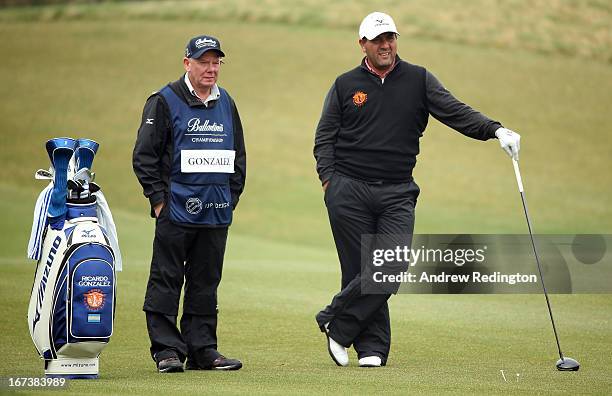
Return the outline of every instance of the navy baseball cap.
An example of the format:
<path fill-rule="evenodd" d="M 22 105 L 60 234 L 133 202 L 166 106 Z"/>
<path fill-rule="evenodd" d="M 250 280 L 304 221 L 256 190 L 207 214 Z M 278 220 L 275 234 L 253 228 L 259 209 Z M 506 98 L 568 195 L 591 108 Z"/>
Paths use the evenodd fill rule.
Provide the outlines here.
<path fill-rule="evenodd" d="M 224 53 L 221 49 L 220 43 L 218 39 L 214 37 L 205 35 L 201 35 L 193 38 L 188 42 L 185 50 L 185 57 L 190 58 L 194 58 L 196 59 L 203 55 L 206 52 L 210 50 L 214 50 L 218 52 L 221 57 L 225 57 Z"/>

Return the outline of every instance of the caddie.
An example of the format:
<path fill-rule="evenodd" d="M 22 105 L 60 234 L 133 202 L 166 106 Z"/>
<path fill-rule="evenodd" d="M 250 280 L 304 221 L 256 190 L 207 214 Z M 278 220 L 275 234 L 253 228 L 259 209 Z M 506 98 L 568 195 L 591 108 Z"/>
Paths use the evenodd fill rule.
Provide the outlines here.
<path fill-rule="evenodd" d="M 364 18 L 359 28 L 359 47 L 365 55 L 359 66 L 341 75 L 335 80 L 324 101 L 323 110 L 316 132 L 314 152 L 318 174 L 325 192 L 325 201 L 342 271 L 341 291 L 334 296 L 330 304 L 316 315 L 317 324 L 327 337 L 327 348 L 334 362 L 342 367 L 349 364 L 347 348 L 353 346 L 357 352 L 360 367 L 377 367 L 385 365 L 390 351 L 391 335 L 388 301 L 391 294 L 365 294 L 361 288 L 361 236 L 366 235 L 396 235 L 413 233 L 415 205 L 420 191 L 412 176 L 419 148 L 419 140 L 426 128 L 430 115 L 466 136 L 479 140 L 498 138 L 503 149 L 518 161 L 520 136 L 456 99 L 433 74 L 423 67 L 406 62 L 397 55 L 398 31 L 392 17 L 375 11 Z"/>
<path fill-rule="evenodd" d="M 143 307 L 151 344 L 151 353 L 159 372 L 182 372 L 185 359 L 187 369 L 237 370 L 243 366 L 239 360 L 224 357 L 217 349 L 217 289 L 221 279 L 226 241 L 233 214 L 245 184 L 246 170 L 246 153 L 241 122 L 235 102 L 225 90 L 216 84 L 225 55 L 217 38 L 205 34 L 192 38 L 187 44 L 183 61 L 185 74 L 149 97 L 144 107 L 142 119 L 133 153 L 133 169 L 151 206 L 151 215 L 156 221 L 151 268 Z M 177 327 L 179 299 L 184 282 L 184 299 L 179 331 Z"/>

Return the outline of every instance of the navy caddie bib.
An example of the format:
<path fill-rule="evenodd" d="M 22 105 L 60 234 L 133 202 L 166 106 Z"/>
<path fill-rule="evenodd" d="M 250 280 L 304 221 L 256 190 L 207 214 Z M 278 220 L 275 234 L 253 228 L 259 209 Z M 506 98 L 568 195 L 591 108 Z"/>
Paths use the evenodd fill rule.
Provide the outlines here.
<path fill-rule="evenodd" d="M 179 98 L 169 85 L 159 91 L 169 106 L 172 128 L 173 154 L 169 185 L 169 216 L 173 222 L 187 225 L 218 226 L 230 225 L 232 218 L 232 201 L 229 183 L 230 174 L 234 173 L 234 163 L 235 155 L 233 137 L 233 120 L 229 96 L 225 90 L 220 87 L 220 97 L 213 107 L 192 107 Z"/>

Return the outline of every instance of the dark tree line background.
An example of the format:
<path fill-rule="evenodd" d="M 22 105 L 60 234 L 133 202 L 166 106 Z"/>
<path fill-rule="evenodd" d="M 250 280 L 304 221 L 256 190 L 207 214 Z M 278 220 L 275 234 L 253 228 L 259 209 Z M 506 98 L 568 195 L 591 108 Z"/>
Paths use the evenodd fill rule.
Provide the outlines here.
<path fill-rule="evenodd" d="M 0 0 L 0 7 L 28 6 L 46 5 L 69 4 L 80 4 L 110 2 L 119 2 L 122 0 Z"/>

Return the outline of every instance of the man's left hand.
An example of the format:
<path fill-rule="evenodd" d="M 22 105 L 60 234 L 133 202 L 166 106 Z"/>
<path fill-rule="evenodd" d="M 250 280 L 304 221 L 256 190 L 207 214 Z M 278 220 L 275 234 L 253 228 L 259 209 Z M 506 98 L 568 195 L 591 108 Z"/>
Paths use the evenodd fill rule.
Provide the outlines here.
<path fill-rule="evenodd" d="M 507 152 L 510 157 L 517 161 L 519 159 L 518 155 L 520 148 L 520 135 L 513 131 L 502 127 L 501 127 L 496 130 L 495 134 L 498 139 L 501 146 L 503 150 Z"/>

